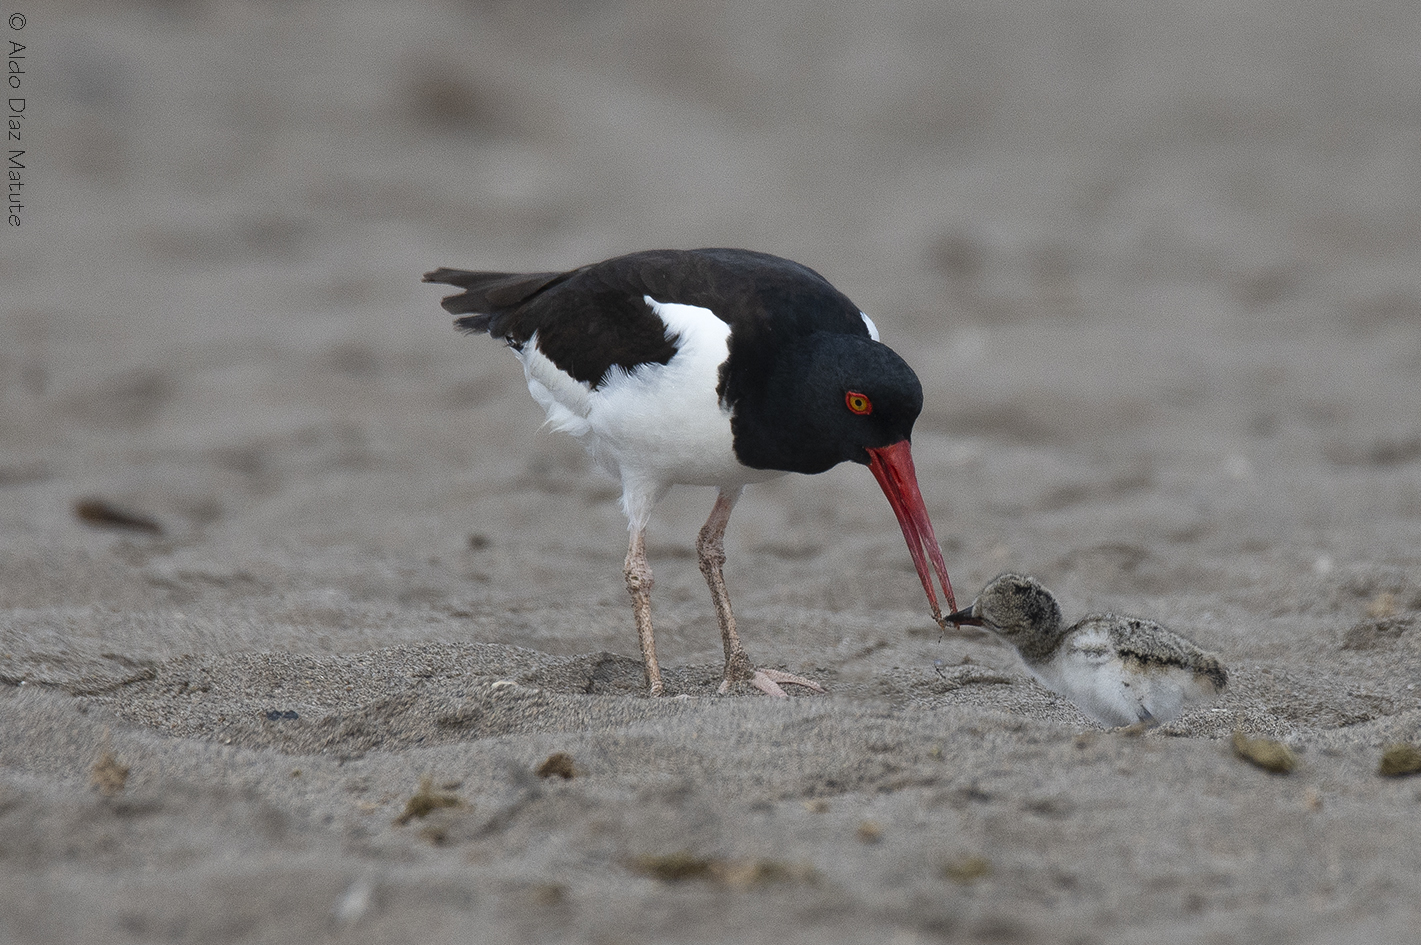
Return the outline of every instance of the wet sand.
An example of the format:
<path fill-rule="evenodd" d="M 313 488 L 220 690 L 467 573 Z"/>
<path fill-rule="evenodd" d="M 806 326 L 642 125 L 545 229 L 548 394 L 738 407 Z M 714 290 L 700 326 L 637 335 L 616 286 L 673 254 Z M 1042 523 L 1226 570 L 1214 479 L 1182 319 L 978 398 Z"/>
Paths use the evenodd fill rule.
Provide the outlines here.
<path fill-rule="evenodd" d="M 120 15 L 68 6 L 28 13 L 26 216 L 0 242 L 0 942 L 1400 942 L 1421 924 L 1421 779 L 1376 774 L 1386 744 L 1421 741 L 1421 77 L 1413 52 L 1421 11 L 1406 3 L 1267 5 L 999 3 L 952 10 L 919 0 L 884 6 L 788 4 L 272 5 L 131 4 Z M 861 306 L 922 377 L 927 405 L 912 439 L 918 474 L 962 603 L 1004 569 L 1038 575 L 1075 615 L 1102 610 L 1155 618 L 1223 657 L 1232 679 L 1220 701 L 1142 736 L 1106 730 L 1031 680 L 1013 651 L 984 634 L 935 627 L 891 512 L 864 468 L 749 488 L 727 531 L 727 579 L 751 657 L 823 682 L 827 696 L 716 698 L 721 644 L 693 547 L 713 492 L 673 490 L 650 526 L 659 653 L 672 699 L 646 700 L 621 566 L 626 536 L 614 486 L 569 439 L 542 431 L 516 362 L 493 341 L 457 336 L 420 274 L 435 266 L 548 270 L 645 247 L 738 245 L 793 257 L 823 272 Z M 1298 757 L 1292 774 L 1264 772 L 1233 753 L 1234 731 L 1283 741 Z"/>

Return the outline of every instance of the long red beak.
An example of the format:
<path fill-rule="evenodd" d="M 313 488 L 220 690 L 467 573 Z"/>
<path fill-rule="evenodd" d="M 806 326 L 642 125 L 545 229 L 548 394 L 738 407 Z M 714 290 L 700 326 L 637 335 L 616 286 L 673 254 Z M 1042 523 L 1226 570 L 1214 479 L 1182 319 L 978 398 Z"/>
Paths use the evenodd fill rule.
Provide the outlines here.
<path fill-rule="evenodd" d="M 956 603 L 941 550 L 938 544 L 918 486 L 908 439 L 885 447 L 868 449 L 870 468 L 886 496 L 898 520 L 921 581 L 930 602 L 934 619 L 941 625 L 944 621 L 928 568 L 929 557 L 941 583 L 950 611 L 957 611 Z"/>

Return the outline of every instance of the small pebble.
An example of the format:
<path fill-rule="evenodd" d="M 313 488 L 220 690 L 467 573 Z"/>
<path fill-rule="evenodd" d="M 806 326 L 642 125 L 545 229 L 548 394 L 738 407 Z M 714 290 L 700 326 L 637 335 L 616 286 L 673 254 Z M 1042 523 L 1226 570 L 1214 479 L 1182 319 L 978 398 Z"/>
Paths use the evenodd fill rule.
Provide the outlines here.
<path fill-rule="evenodd" d="M 564 752 L 557 752 L 550 755 L 535 769 L 535 773 L 541 778 L 559 777 L 566 779 L 573 779 L 578 773 L 571 756 Z"/>
<path fill-rule="evenodd" d="M 1237 756 L 1265 770 L 1282 774 L 1290 773 L 1295 769 L 1297 762 L 1296 754 L 1287 746 L 1280 742 L 1265 738 L 1252 738 L 1244 735 L 1241 731 L 1235 730 L 1232 737 L 1232 747 Z"/>
<path fill-rule="evenodd" d="M 73 512 L 80 521 L 91 526 L 139 531 L 160 535 L 164 532 L 162 526 L 155 520 L 149 516 L 122 508 L 104 499 L 95 497 L 87 497 L 74 501 Z"/>
<path fill-rule="evenodd" d="M 956 883 L 964 885 L 973 883 L 991 874 L 992 868 L 990 861 L 983 857 L 975 855 L 968 855 L 951 860 L 943 864 L 941 871 L 944 878 Z"/>
<path fill-rule="evenodd" d="M 1365 610 L 1367 616 L 1374 619 L 1388 618 L 1396 615 L 1397 611 L 1395 594 L 1391 592 L 1383 592 L 1369 602 Z"/>
<path fill-rule="evenodd" d="M 90 769 L 91 784 L 105 796 L 115 796 L 124 789 L 130 770 L 128 766 L 120 762 L 112 751 L 107 749 L 102 752 Z"/>
<path fill-rule="evenodd" d="M 1391 743 L 1384 748 L 1377 771 L 1380 776 L 1397 777 L 1421 773 L 1421 749 L 1406 743 Z"/>
<path fill-rule="evenodd" d="M 462 798 L 454 794 L 435 790 L 432 777 L 427 774 L 421 777 L 419 787 L 415 794 L 408 798 L 403 812 L 395 821 L 395 825 L 403 825 L 416 818 L 424 818 L 436 809 L 466 806 Z"/>

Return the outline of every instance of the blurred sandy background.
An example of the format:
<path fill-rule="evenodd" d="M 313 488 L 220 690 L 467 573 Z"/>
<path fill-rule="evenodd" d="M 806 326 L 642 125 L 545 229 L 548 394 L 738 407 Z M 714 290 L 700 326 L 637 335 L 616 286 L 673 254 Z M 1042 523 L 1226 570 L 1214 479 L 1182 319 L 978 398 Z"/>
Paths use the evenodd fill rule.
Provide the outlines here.
<path fill-rule="evenodd" d="M 1421 7 L 1409 2 L 616 3 L 50 3 L 25 10 L 28 60 L 24 223 L 0 234 L 0 942 L 1337 942 L 1401 942 L 1421 925 L 1421 781 L 1377 776 L 1381 746 L 1421 736 Z M 1224 700 L 1144 738 L 1106 732 L 1027 679 L 1012 653 L 983 636 L 937 632 L 890 510 L 862 468 L 751 487 L 729 528 L 727 577 L 751 656 L 824 681 L 828 697 L 715 699 L 719 635 L 692 549 L 711 492 L 673 491 L 651 526 L 661 658 L 677 702 L 642 699 L 614 488 L 569 440 L 542 432 L 516 363 L 491 341 L 458 337 L 419 274 L 437 265 L 523 270 L 569 267 L 638 248 L 737 245 L 792 257 L 821 271 L 864 308 L 922 376 L 928 402 L 913 439 L 920 479 L 963 603 L 1001 569 L 1029 570 L 1059 592 L 1070 615 L 1104 608 L 1156 617 L 1220 653 L 1234 673 Z M 1229 752 L 1233 729 L 1285 740 L 1301 759 L 1288 777 L 1258 771 Z M 86 524 L 74 503 L 91 499 L 150 518 L 162 533 Z M 573 757 L 573 779 L 533 773 L 557 751 Z M 401 817 L 415 794 L 437 809 Z"/>

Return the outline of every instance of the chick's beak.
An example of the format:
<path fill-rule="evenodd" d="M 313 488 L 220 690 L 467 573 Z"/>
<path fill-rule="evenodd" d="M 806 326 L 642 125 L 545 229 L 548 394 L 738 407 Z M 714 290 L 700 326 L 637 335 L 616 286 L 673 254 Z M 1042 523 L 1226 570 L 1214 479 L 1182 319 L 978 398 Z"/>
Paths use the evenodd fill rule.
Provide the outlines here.
<path fill-rule="evenodd" d="M 959 626 L 970 626 L 983 627 L 984 623 L 980 616 L 974 615 L 976 603 L 970 606 L 947 615 L 944 620 Z"/>

